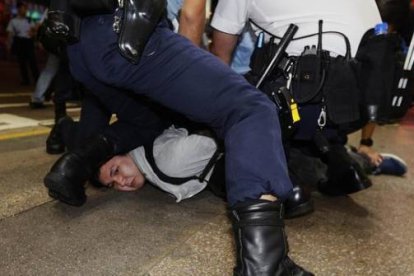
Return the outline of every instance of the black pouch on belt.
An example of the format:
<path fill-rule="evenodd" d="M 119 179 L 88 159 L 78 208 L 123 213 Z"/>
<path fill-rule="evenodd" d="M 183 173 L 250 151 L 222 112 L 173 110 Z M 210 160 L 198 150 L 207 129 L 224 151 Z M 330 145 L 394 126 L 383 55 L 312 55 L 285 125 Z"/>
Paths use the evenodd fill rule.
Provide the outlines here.
<path fill-rule="evenodd" d="M 322 87 L 324 83 L 325 77 L 324 58 L 324 54 L 318 51 L 315 46 L 309 47 L 308 45 L 297 59 L 293 78 L 292 87 L 292 91 L 293 97 L 297 103 L 301 104 L 310 103 L 316 103 L 321 102 L 323 96 L 321 92 L 322 92 Z"/>
<path fill-rule="evenodd" d="M 322 50 L 322 29 L 323 21 L 319 19 L 318 26 L 318 42 L 317 46 L 311 46 L 313 47 L 306 46 L 303 52 L 297 59 L 293 76 L 292 89 L 292 93 L 293 97 L 298 104 L 302 104 L 319 103 L 323 100 L 322 87 L 324 83 L 326 74 L 325 63 L 327 53 Z"/>
<path fill-rule="evenodd" d="M 164 14 L 166 7 L 166 0 L 130 0 L 128 1 L 124 1 L 122 8 L 123 8 L 122 17 L 120 20 L 118 44 L 121 54 L 132 63 L 137 64 L 142 54 L 149 38 Z"/>
<path fill-rule="evenodd" d="M 323 94 L 325 95 L 326 99 L 327 114 L 330 121 L 337 125 L 347 124 L 352 122 L 356 122 L 361 119 L 360 114 L 362 99 L 358 83 L 358 76 L 360 69 L 360 65 L 356 60 L 341 56 L 331 57 L 328 65 L 326 81 L 323 90 Z"/>

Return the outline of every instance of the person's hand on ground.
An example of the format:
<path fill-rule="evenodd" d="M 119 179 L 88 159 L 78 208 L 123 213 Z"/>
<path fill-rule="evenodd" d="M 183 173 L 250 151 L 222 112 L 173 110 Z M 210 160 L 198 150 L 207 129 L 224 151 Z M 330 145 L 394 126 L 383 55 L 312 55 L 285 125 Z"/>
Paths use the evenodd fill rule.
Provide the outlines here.
<path fill-rule="evenodd" d="M 379 166 L 383 160 L 383 158 L 380 153 L 377 152 L 371 147 L 363 145 L 360 145 L 357 152 L 367 157 L 374 166 Z"/>

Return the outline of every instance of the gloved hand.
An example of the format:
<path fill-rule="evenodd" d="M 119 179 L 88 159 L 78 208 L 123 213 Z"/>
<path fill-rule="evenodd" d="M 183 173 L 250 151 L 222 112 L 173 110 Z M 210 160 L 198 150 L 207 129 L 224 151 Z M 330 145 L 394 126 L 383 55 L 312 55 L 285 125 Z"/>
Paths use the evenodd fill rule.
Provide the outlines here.
<path fill-rule="evenodd" d="M 67 13 L 62 11 L 48 11 L 48 17 L 43 24 L 45 25 L 45 36 L 64 42 L 65 44 L 69 44 L 76 43 L 79 39 L 80 22 L 80 18 L 74 14 Z"/>
<path fill-rule="evenodd" d="M 52 53 L 58 56 L 62 54 L 65 47 L 63 46 L 65 45 L 62 41 L 51 36 L 46 33 L 47 27 L 46 23 L 44 22 L 45 23 L 41 24 L 38 30 L 37 35 L 37 40 L 42 44 L 43 48 L 47 50 L 50 53 Z"/>

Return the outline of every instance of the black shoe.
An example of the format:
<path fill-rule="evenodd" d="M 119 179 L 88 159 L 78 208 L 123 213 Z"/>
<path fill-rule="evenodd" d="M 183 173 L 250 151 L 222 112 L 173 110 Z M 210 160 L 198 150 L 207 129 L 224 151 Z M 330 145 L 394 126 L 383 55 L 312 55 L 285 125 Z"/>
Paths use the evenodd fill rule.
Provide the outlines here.
<path fill-rule="evenodd" d="M 285 209 L 285 214 L 284 218 L 290 219 L 306 215 L 314 211 L 314 207 L 313 202 L 311 199 L 311 195 L 309 190 L 303 187 L 298 185 L 294 185 L 293 192 L 287 199 L 284 203 Z"/>
<path fill-rule="evenodd" d="M 368 188 L 373 184 L 366 174 L 360 164 L 350 157 L 344 146 L 339 145 L 333 147 L 326 153 L 328 169 L 328 180 L 318 184 L 318 190 L 323 194 L 330 196 L 340 196 L 355 193 Z"/>
<path fill-rule="evenodd" d="M 29 102 L 29 107 L 32 109 L 41 109 L 46 108 L 46 105 L 42 102 Z"/>
<path fill-rule="evenodd" d="M 310 276 L 314 275 L 297 265 L 287 256 L 288 252 L 288 247 L 284 229 L 283 214 L 283 210 L 282 205 L 278 202 L 274 202 L 258 200 L 252 202 L 248 202 L 237 204 L 231 210 L 230 216 L 232 220 L 236 249 L 237 263 L 234 272 L 234 276 L 255 276 L 259 275 L 264 276 L 284 275 L 301 276 Z"/>
<path fill-rule="evenodd" d="M 58 160 L 44 179 L 44 184 L 48 189 L 48 193 L 51 197 L 69 205 L 75 206 L 79 206 L 83 205 L 86 201 L 86 196 L 83 181 L 80 185 L 81 179 L 78 179 L 79 183 L 70 182 L 73 178 L 61 174 L 58 172 L 63 170 L 67 167 L 69 167 L 73 170 L 81 171 L 83 168 L 76 168 L 82 162 L 76 162 L 73 156 L 69 155 L 65 155 Z M 72 174 L 76 174 L 75 172 Z"/>
<path fill-rule="evenodd" d="M 342 196 L 359 192 L 368 188 L 372 186 L 371 180 L 365 176 L 360 177 L 363 173 L 357 171 L 351 168 L 345 173 L 344 173 L 342 178 L 330 178 L 328 181 L 319 183 L 318 186 L 318 191 L 322 194 L 329 196 Z"/>
<path fill-rule="evenodd" d="M 69 122 L 73 122 L 72 118 L 71 118 L 67 116 L 60 118 L 53 127 L 46 141 L 46 152 L 49 154 L 60 154 L 64 152 L 65 150 L 65 145 L 63 140 L 61 130 L 62 132 L 61 127 L 63 123 L 69 121 Z"/>
<path fill-rule="evenodd" d="M 102 164 L 114 155 L 114 145 L 111 143 L 103 136 L 99 136 L 88 142 L 81 148 L 72 152 L 68 152 L 59 158 L 52 167 L 44 179 L 44 185 L 48 188 L 50 196 L 69 205 L 80 206 L 84 204 L 86 200 L 85 188 L 84 187 L 85 182 L 93 176 L 101 164 Z"/>

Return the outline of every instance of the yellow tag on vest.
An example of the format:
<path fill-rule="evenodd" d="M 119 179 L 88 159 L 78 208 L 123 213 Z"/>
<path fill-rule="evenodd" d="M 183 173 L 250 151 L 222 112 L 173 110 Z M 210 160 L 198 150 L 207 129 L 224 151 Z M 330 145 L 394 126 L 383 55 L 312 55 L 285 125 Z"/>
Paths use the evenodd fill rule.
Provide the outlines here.
<path fill-rule="evenodd" d="M 292 100 L 293 103 L 290 104 L 290 107 L 293 123 L 295 123 L 301 120 L 298 110 L 298 107 L 296 103 Z"/>

